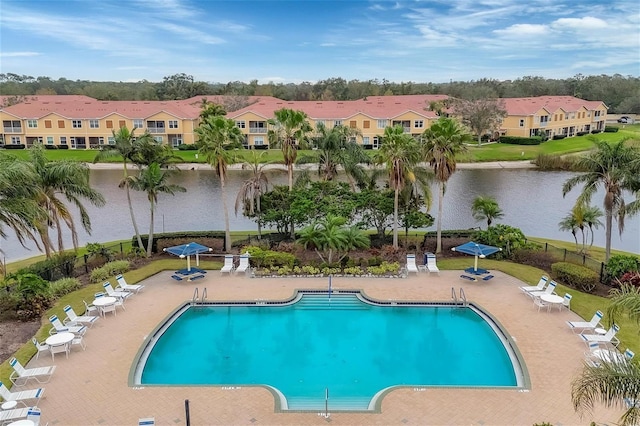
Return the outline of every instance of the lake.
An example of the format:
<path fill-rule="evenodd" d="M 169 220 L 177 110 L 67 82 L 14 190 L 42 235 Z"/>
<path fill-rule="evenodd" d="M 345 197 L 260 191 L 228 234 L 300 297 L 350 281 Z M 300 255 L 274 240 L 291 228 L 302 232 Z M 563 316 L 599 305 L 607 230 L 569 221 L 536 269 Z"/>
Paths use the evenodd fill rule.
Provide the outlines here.
<path fill-rule="evenodd" d="M 574 174 L 567 172 L 542 172 L 530 169 L 463 169 L 456 172 L 448 182 L 443 213 L 443 229 L 463 229 L 477 227 L 486 228 L 486 223 L 476 222 L 471 215 L 471 203 L 477 195 L 490 195 L 496 198 L 505 215 L 496 222 L 518 227 L 527 235 L 574 242 L 571 233 L 558 231 L 558 224 L 570 211 L 580 190 L 573 190 L 566 198 L 562 197 L 562 184 Z M 224 218 L 221 208 L 219 179 L 212 170 L 185 170 L 178 174 L 172 181 L 185 187 L 189 191 L 172 196 L 160 195 L 156 213 L 155 232 L 189 230 L 224 230 Z M 132 238 L 133 232 L 124 189 L 119 189 L 117 185 L 122 176 L 122 170 L 92 170 L 91 175 L 92 186 L 103 194 L 107 202 L 106 207 L 98 208 L 85 204 L 92 220 L 92 235 L 87 235 L 77 220 L 79 243 L 83 245 L 89 242 L 103 242 Z M 230 225 L 232 230 L 257 230 L 256 223 L 240 215 L 236 217 L 233 211 L 236 195 L 243 182 L 251 172 L 231 170 L 227 184 L 228 205 L 230 210 Z M 624 234 L 620 238 L 615 220 L 612 239 L 612 248 L 640 254 L 640 215 L 626 220 Z M 0 247 L 3 251 L 7 262 L 39 254 L 32 244 L 27 250 L 20 245 L 11 230 L 7 230 L 9 239 L 0 239 Z M 147 233 L 149 229 L 149 204 L 144 193 L 132 191 L 135 212 L 140 232 Z M 286 184 L 286 174 L 273 174 L 269 177 L 271 184 Z M 595 234 L 595 245 L 604 247 L 605 233 L 602 226 Z M 594 195 L 592 203 L 602 209 L 603 192 Z M 437 213 L 437 195 L 434 200 L 430 213 L 435 217 Z M 433 193 L 437 194 L 437 187 L 434 183 Z M 70 240 L 65 247 L 72 247 Z"/>

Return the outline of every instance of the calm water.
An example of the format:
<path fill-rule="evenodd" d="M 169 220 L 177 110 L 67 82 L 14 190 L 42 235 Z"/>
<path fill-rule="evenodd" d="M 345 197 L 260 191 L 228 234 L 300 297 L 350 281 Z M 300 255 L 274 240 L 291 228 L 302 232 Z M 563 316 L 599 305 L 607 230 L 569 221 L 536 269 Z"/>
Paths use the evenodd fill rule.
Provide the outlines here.
<path fill-rule="evenodd" d="M 477 313 L 467 308 L 435 307 L 380 307 L 363 303 L 354 295 L 333 295 L 329 302 L 326 295 L 304 295 L 300 302 L 286 307 L 212 307 L 190 308 L 173 323 L 157 341 L 143 369 L 141 384 L 174 385 L 270 385 L 286 396 L 289 409 L 324 409 L 325 389 L 329 389 L 331 409 L 366 409 L 370 401 L 377 392 L 396 385 L 423 386 L 517 386 L 517 380 L 508 352 L 494 331 Z"/>
<path fill-rule="evenodd" d="M 470 208 L 473 198 L 479 195 L 493 195 L 505 213 L 505 217 L 497 222 L 519 227 L 526 235 L 573 241 L 572 234 L 558 231 L 558 222 L 570 211 L 579 192 L 575 190 L 566 197 L 562 197 L 562 185 L 573 174 L 565 172 L 540 172 L 533 170 L 492 169 L 488 170 L 458 170 L 448 182 L 445 198 L 443 220 L 444 229 L 458 229 L 485 226 L 472 218 Z M 221 207 L 219 182 L 213 171 L 182 171 L 174 181 L 187 188 L 189 192 L 168 196 L 160 195 L 156 213 L 155 231 L 204 230 L 224 230 L 224 220 Z M 127 205 L 125 192 L 116 186 L 121 178 L 121 170 L 94 170 L 91 175 L 92 185 L 106 197 L 107 205 L 101 209 L 86 205 L 93 223 L 93 234 L 89 235 L 79 228 L 79 240 L 81 244 L 131 238 L 133 231 Z M 236 217 L 233 212 L 236 195 L 243 181 L 249 176 L 248 172 L 230 170 L 227 191 L 232 230 L 257 230 L 256 223 L 241 216 Z M 640 215 L 626 221 L 624 234 L 621 239 L 614 224 L 612 248 L 640 254 Z M 145 195 L 132 191 L 137 221 L 141 232 L 146 234 L 149 229 L 149 205 Z M 9 261 L 37 254 L 35 249 L 30 251 L 21 247 L 9 230 L 10 239 L 0 239 L 0 247 Z M 596 231 L 595 246 L 604 246 L 604 226 Z M 274 174 L 271 178 L 271 183 L 286 184 L 286 174 Z M 593 204 L 602 207 L 603 196 L 600 192 L 593 198 Z M 435 216 L 437 211 L 437 197 L 430 213 Z"/>

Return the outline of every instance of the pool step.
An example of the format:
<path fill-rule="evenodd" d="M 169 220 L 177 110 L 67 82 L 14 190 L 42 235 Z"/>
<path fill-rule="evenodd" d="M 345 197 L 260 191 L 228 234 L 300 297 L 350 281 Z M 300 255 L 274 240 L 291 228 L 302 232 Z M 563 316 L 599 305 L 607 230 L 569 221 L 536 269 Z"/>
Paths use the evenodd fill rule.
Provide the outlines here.
<path fill-rule="evenodd" d="M 322 310 L 337 309 L 362 310 L 366 310 L 370 308 L 367 304 L 362 303 L 357 297 L 350 295 L 332 294 L 330 299 L 327 294 L 319 295 L 311 295 L 305 294 L 300 301 L 294 304 L 295 309 L 303 309 L 307 310 L 311 309 Z"/>
<path fill-rule="evenodd" d="M 367 410 L 370 402 L 370 398 L 364 397 L 346 397 L 342 398 L 329 398 L 328 405 L 328 412 L 337 411 L 362 410 Z M 287 398 L 288 408 L 290 410 L 309 410 L 321 412 L 325 412 L 325 398 L 297 397 L 295 398 Z"/>

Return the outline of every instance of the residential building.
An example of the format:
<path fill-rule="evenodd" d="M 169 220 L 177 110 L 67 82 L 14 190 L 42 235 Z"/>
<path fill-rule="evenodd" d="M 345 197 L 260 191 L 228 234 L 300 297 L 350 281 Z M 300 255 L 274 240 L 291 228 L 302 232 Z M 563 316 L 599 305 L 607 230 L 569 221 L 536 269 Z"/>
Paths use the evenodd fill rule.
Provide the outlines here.
<path fill-rule="evenodd" d="M 176 101 L 101 101 L 82 95 L 25 96 L 18 104 L 0 108 L 0 118 L 2 122 L 1 143 L 32 145 L 36 142 L 75 149 L 91 149 L 114 143 L 113 132 L 123 126 L 138 129 L 137 134 L 147 131 L 160 143 L 176 147 L 182 144 L 193 144 L 196 140 L 195 129 L 198 125 L 202 102 L 205 98 L 214 102 L 220 98 L 202 96 Z M 439 118 L 434 111 L 429 110 L 429 103 L 446 99 L 447 95 L 406 95 L 402 96 L 372 96 L 352 101 L 288 101 L 266 96 L 249 97 L 250 105 L 228 114 L 245 135 L 244 145 L 249 148 L 268 147 L 269 120 L 277 109 L 286 108 L 305 111 L 313 128 L 320 122 L 330 128 L 341 124 L 359 130 L 355 141 L 372 150 L 379 147 L 385 126 L 401 125 L 409 135 L 419 135 Z M 579 132 L 602 131 L 606 124 L 607 106 L 601 101 L 588 101 L 568 96 L 542 96 L 538 97 L 503 99 L 508 115 L 503 121 L 499 133 L 503 135 L 528 137 L 543 132 L 550 138 L 556 135 L 574 136 Z"/>

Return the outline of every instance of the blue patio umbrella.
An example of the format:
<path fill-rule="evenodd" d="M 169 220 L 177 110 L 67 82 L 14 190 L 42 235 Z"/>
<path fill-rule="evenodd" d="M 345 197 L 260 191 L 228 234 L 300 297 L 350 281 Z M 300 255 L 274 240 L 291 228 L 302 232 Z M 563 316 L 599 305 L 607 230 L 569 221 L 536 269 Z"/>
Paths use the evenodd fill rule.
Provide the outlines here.
<path fill-rule="evenodd" d="M 170 247 L 164 249 L 164 251 L 180 257 L 181 258 L 187 258 L 187 271 L 190 272 L 191 271 L 190 258 L 191 254 L 196 256 L 196 265 L 199 265 L 199 254 L 212 251 L 212 249 L 197 243 L 191 241 L 191 243 Z"/>
<path fill-rule="evenodd" d="M 502 250 L 502 248 L 481 244 L 473 242 L 469 242 L 453 248 L 451 249 L 454 251 L 459 252 L 475 256 L 474 271 L 478 271 L 478 258 L 483 258 L 494 253 Z"/>

